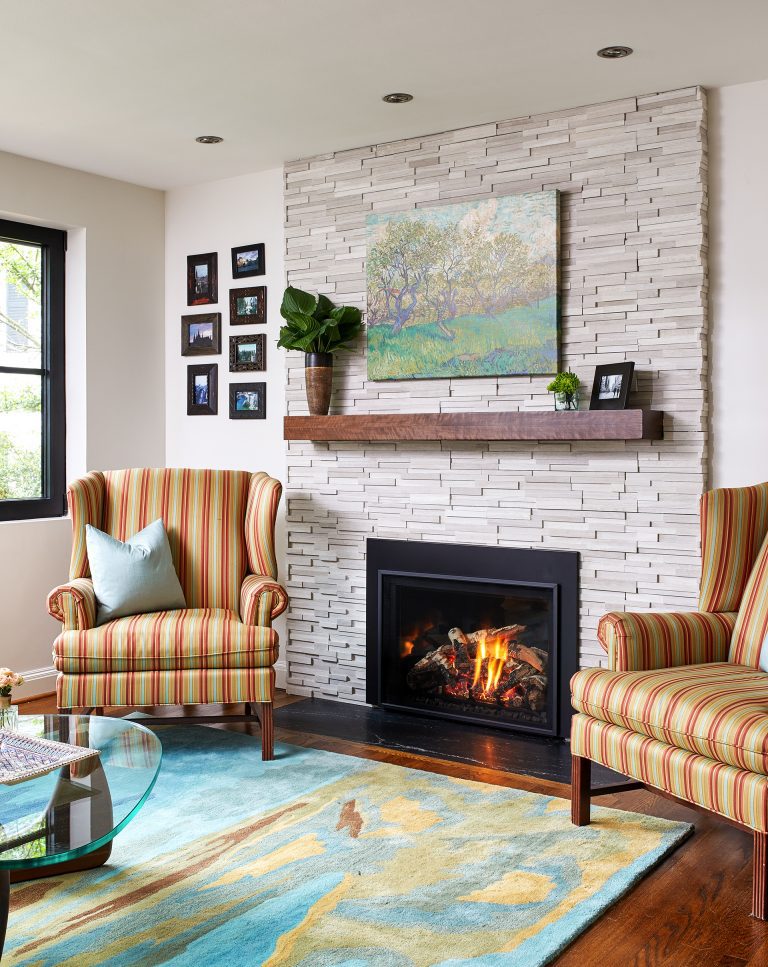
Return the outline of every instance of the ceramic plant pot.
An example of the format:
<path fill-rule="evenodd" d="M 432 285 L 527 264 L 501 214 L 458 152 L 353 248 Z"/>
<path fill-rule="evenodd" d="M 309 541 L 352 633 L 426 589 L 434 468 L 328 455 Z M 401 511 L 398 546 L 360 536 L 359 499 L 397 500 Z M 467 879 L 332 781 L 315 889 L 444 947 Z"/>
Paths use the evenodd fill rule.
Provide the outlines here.
<path fill-rule="evenodd" d="M 333 370 L 333 356 L 329 353 L 306 353 L 305 358 L 305 377 L 307 401 L 310 414 L 323 416 L 328 414 L 331 398 Z"/>

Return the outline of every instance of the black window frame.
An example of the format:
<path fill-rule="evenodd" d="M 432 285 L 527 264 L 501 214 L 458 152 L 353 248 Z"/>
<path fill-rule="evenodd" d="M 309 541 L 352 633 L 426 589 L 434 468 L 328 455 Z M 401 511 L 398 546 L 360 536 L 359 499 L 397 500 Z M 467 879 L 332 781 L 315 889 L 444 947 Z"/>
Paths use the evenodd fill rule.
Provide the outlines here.
<path fill-rule="evenodd" d="M 65 260 L 67 233 L 61 230 L 0 219 L 0 240 L 40 246 L 41 250 L 41 368 L 0 366 L 0 372 L 41 376 L 41 411 L 42 433 L 41 444 L 42 496 L 38 498 L 0 500 L 0 522 L 66 516 L 66 406 L 65 383 Z"/>

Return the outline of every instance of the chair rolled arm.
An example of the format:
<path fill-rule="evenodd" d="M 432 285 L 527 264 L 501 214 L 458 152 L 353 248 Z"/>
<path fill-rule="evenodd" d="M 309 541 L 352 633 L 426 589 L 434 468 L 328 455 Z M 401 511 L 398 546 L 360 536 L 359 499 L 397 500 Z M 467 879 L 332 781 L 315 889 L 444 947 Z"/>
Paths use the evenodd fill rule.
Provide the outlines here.
<path fill-rule="evenodd" d="M 244 624 L 251 625 L 270 626 L 273 619 L 285 611 L 288 603 L 288 597 L 285 588 L 271 577 L 266 575 L 251 575 L 246 576 L 241 589 L 240 602 L 240 612 L 241 620 Z"/>
<path fill-rule="evenodd" d="M 596 636 L 609 656 L 609 669 L 617 671 L 641 671 L 685 665 L 727 661 L 736 614 L 731 612 L 719 613 L 697 612 L 665 613 L 650 613 L 610 612 L 600 620 Z"/>
<path fill-rule="evenodd" d="M 47 601 L 48 611 L 50 615 L 63 623 L 65 631 L 81 631 L 93 628 L 96 622 L 97 603 L 92 580 L 88 578 L 78 578 L 72 580 L 68 583 L 57 587 L 50 592 Z"/>

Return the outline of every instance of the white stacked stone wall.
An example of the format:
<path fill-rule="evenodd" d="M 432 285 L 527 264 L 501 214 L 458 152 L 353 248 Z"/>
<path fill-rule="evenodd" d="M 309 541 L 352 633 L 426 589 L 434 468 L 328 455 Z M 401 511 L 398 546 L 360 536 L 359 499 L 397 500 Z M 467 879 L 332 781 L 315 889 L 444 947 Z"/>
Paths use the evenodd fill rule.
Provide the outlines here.
<path fill-rule="evenodd" d="M 369 537 L 574 550 L 581 552 L 581 664 L 606 662 L 595 635 L 598 618 L 608 610 L 695 608 L 699 573 L 698 497 L 706 485 L 707 413 L 707 273 L 706 104 L 703 90 L 692 88 L 495 123 L 295 161 L 285 166 L 287 283 L 326 294 L 336 302 L 365 307 L 366 215 L 507 194 L 555 189 L 561 192 L 560 259 L 562 366 L 579 374 L 589 395 L 595 364 L 635 360 L 637 376 L 632 404 L 665 411 L 664 441 L 633 443 L 327 443 L 293 442 L 288 445 L 287 503 L 289 619 L 286 653 L 289 692 L 365 702 L 365 541 Z M 364 338 L 354 353 L 338 356 L 332 413 L 540 410 L 553 407 L 545 376 L 386 382 L 367 381 Z M 290 415 L 306 414 L 302 357 L 289 353 L 287 404 Z"/>

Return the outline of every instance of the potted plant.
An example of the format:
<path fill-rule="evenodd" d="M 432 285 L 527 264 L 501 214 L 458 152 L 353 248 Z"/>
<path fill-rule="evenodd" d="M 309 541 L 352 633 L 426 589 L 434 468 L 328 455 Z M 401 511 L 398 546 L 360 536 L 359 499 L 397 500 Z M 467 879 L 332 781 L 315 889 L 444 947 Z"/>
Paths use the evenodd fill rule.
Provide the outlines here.
<path fill-rule="evenodd" d="M 0 668 L 0 727 L 15 729 L 18 724 L 18 708 L 12 705 L 12 688 L 24 684 L 24 678 L 8 668 Z"/>
<path fill-rule="evenodd" d="M 547 387 L 548 391 L 554 393 L 555 411 L 578 410 L 579 402 L 580 378 L 575 374 L 569 371 L 558 373 Z"/>
<path fill-rule="evenodd" d="M 333 366 L 333 354 L 349 348 L 348 344 L 358 335 L 362 328 L 361 309 L 351 306 L 337 306 L 323 294 L 313 295 L 297 288 L 288 287 L 285 291 L 280 311 L 286 323 L 280 330 L 279 346 L 285 349 L 303 351 L 305 355 L 305 377 L 308 406 L 311 415 L 327 415 L 331 400 Z"/>

